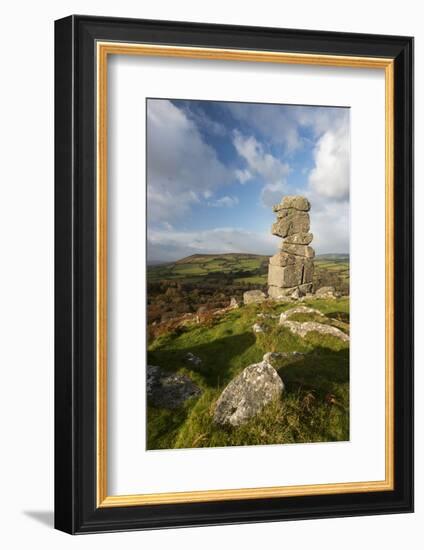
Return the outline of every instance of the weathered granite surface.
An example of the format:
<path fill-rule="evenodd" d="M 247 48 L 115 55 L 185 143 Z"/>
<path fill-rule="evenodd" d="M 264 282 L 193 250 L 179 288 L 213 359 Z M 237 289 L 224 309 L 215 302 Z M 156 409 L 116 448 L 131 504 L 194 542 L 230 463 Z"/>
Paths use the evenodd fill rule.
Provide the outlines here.
<path fill-rule="evenodd" d="M 229 383 L 220 396 L 216 404 L 214 415 L 214 422 L 220 425 L 238 426 L 242 424 L 259 413 L 265 405 L 280 397 L 284 389 L 284 385 L 282 380 L 275 369 L 266 360 L 259 363 L 250 365 L 243 370 L 240 374 Z"/>

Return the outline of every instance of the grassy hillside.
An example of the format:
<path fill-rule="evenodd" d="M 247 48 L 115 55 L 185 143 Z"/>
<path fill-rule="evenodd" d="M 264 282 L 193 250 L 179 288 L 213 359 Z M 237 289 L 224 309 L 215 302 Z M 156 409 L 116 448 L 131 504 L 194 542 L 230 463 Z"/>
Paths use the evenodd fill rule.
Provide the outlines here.
<path fill-rule="evenodd" d="M 212 279 L 218 274 L 225 274 L 231 277 L 237 283 L 249 283 L 261 285 L 266 285 L 267 279 L 267 269 L 269 256 L 261 255 L 234 253 L 227 254 L 196 254 L 171 263 L 149 266 L 147 275 L 150 282 L 156 282 L 165 280 L 174 281 L 199 282 L 208 278 Z M 345 254 L 326 254 L 315 257 L 315 265 L 318 271 L 327 270 L 342 276 L 345 281 L 349 281 L 349 256 Z"/>
<path fill-rule="evenodd" d="M 150 343 L 148 351 L 148 362 L 169 371 L 187 374 L 204 390 L 200 397 L 189 400 L 180 409 L 172 410 L 148 407 L 148 433 L 147 448 L 154 449 L 205 447 L 235 445 L 273 444 L 348 440 L 349 436 L 349 344 L 331 336 L 312 333 L 303 338 L 294 335 L 286 328 L 278 325 L 278 321 L 269 315 L 276 315 L 293 306 L 266 302 L 259 305 L 244 306 L 197 325 L 180 327 L 157 338 Z M 270 351 L 301 351 L 305 355 L 295 363 L 283 362 L 276 366 L 285 384 L 283 398 L 264 409 L 261 414 L 239 428 L 219 427 L 213 424 L 212 417 L 216 401 L 225 386 L 249 364 L 261 361 L 264 354 Z M 308 304 L 326 314 L 328 322 L 348 332 L 349 310 L 349 298 L 336 300 L 315 300 Z M 261 313 L 269 314 L 265 319 L 261 317 L 260 322 L 265 325 L 266 332 L 255 334 L 251 328 Z M 187 363 L 186 356 L 189 351 L 202 359 L 198 366 Z M 296 320 L 303 320 L 304 314 Z"/>
<path fill-rule="evenodd" d="M 232 274 L 233 278 L 242 277 L 256 276 L 258 271 L 262 271 L 262 276 L 266 278 L 266 266 L 268 262 L 268 256 L 260 255 L 233 253 L 227 254 L 196 254 L 171 263 L 151 266 L 148 266 L 148 279 L 152 282 L 165 279 L 174 280 L 197 281 L 205 277 L 219 273 L 223 273 Z"/>
<path fill-rule="evenodd" d="M 199 254 L 190 256 L 172 263 L 148 266 L 147 280 L 148 286 L 148 315 L 149 325 L 171 319 L 177 315 L 196 312 L 201 306 L 207 309 L 222 308 L 228 305 L 232 296 L 241 301 L 244 291 L 254 289 L 267 290 L 268 255 L 233 254 Z M 343 294 L 349 295 L 349 256 L 336 254 L 316 257 L 314 281 L 316 288 L 330 285 Z"/>

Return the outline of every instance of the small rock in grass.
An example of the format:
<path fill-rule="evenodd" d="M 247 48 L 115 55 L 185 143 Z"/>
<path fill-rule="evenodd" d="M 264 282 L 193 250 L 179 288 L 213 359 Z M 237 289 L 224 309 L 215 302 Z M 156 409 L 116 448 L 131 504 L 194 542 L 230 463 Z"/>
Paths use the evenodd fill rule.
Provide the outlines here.
<path fill-rule="evenodd" d="M 322 287 L 317 290 L 316 289 L 315 296 L 318 298 L 330 299 L 334 299 L 340 297 L 340 293 L 336 292 L 333 286 L 327 286 L 326 287 Z"/>
<path fill-rule="evenodd" d="M 289 328 L 291 332 L 299 336 L 304 337 L 310 332 L 316 332 L 333 336 L 340 339 L 345 342 L 349 342 L 349 335 L 348 335 L 339 329 L 330 325 L 325 324 L 312 321 L 303 322 L 299 322 L 295 321 L 286 320 L 279 324 L 288 328 Z"/>
<path fill-rule="evenodd" d="M 321 317 L 325 317 L 323 313 L 316 309 L 301 305 L 300 305 L 281 313 L 280 318 L 280 324 L 281 324 L 292 316 L 296 314 L 313 314 Z"/>
<path fill-rule="evenodd" d="M 198 396 L 203 392 L 188 376 L 175 373 L 171 373 L 164 371 L 160 366 L 147 365 L 147 371 L 146 390 L 148 401 L 154 406 L 163 408 L 174 409 L 182 405 L 187 399 Z"/>
<path fill-rule="evenodd" d="M 187 361 L 196 366 L 201 364 L 202 362 L 201 358 L 197 356 L 190 352 L 188 352 L 185 357 Z"/>
<path fill-rule="evenodd" d="M 266 296 L 262 291 L 258 290 L 252 290 L 244 292 L 243 297 L 243 301 L 245 305 L 252 303 L 262 303 L 266 298 Z"/>
<path fill-rule="evenodd" d="M 262 410 L 264 406 L 276 399 L 280 398 L 284 389 L 284 385 L 282 380 L 274 368 L 265 361 L 260 362 L 262 363 L 252 364 L 247 367 L 235 378 L 229 383 L 220 396 L 217 402 L 214 414 L 214 423 L 221 425 L 228 424 L 232 426 L 238 426 L 255 416 Z"/>

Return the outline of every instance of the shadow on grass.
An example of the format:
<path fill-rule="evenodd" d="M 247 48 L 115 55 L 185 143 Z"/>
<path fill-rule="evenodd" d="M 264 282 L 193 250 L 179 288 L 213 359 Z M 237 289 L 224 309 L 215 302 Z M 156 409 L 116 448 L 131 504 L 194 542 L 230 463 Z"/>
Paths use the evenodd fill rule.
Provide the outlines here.
<path fill-rule="evenodd" d="M 284 382 L 286 393 L 295 393 L 301 391 L 312 391 L 319 395 L 323 396 L 332 391 L 334 387 L 349 383 L 349 348 L 336 351 L 325 347 L 316 347 L 314 350 L 306 354 L 301 360 L 281 366 L 277 370 Z"/>
<path fill-rule="evenodd" d="M 246 332 L 241 334 L 220 338 L 215 341 L 180 349 L 156 350 L 149 354 L 149 361 L 169 370 L 176 370 L 183 367 L 190 372 L 190 376 L 201 383 L 205 393 L 198 399 L 189 401 L 176 411 L 148 407 L 148 449 L 167 449 L 176 447 L 191 448 L 199 445 L 200 438 L 205 446 L 213 446 L 343 440 L 348 439 L 349 381 L 349 349 L 334 350 L 324 346 L 317 346 L 295 361 L 285 360 L 284 364 L 275 368 L 286 385 L 282 401 L 284 420 L 279 419 L 280 409 L 270 409 L 264 416 L 252 420 L 249 424 L 234 431 L 212 425 L 210 417 L 216 399 L 227 384 L 247 366 L 262 359 L 263 351 L 252 333 Z M 202 359 L 202 364 L 187 366 L 186 356 L 189 351 Z M 260 435 L 264 429 L 265 439 Z"/>
<path fill-rule="evenodd" d="M 261 359 L 261 353 L 255 347 L 256 340 L 252 331 L 221 338 L 208 342 L 179 349 L 175 348 L 169 349 L 163 348 L 148 352 L 148 360 L 149 364 L 157 365 L 168 371 L 174 371 L 183 368 L 201 376 L 204 383 L 209 387 L 216 388 L 228 383 L 241 368 Z M 201 362 L 198 366 L 189 362 L 186 357 L 189 352 L 200 358 Z"/>

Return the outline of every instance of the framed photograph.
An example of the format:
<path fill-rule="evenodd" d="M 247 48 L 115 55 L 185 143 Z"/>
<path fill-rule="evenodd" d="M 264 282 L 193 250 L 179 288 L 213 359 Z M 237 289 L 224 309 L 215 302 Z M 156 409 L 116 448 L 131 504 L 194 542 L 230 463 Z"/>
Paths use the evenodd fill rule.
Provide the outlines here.
<path fill-rule="evenodd" d="M 69 16 L 55 25 L 55 526 L 71 534 L 127 530 L 405 512 L 413 511 L 413 38 L 404 37 L 77 16 Z"/>

